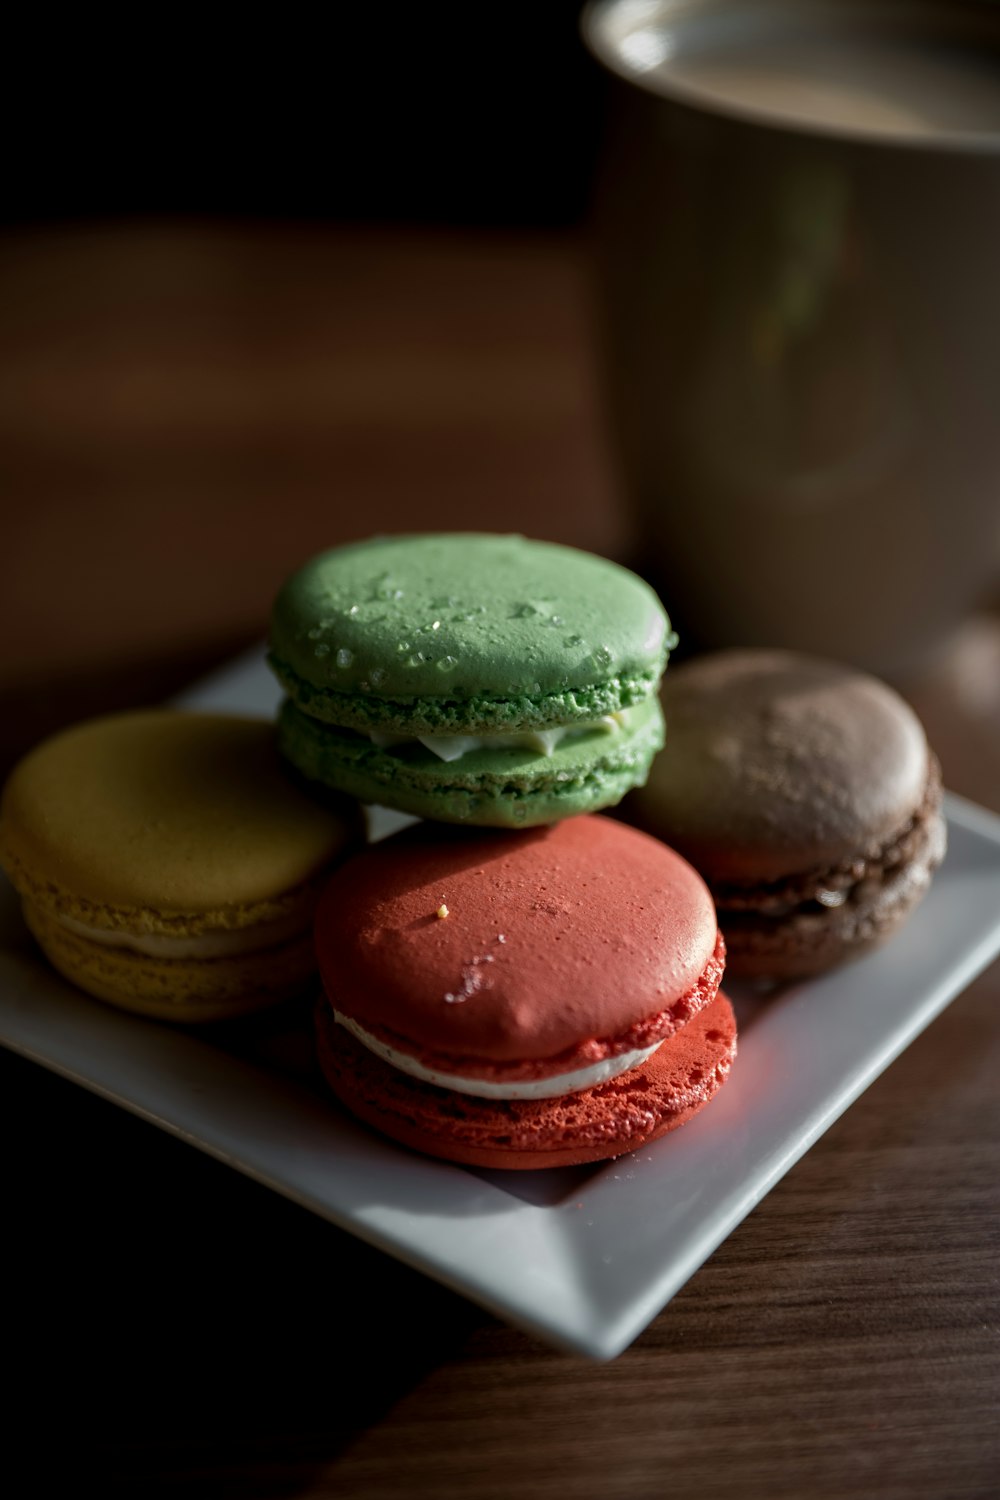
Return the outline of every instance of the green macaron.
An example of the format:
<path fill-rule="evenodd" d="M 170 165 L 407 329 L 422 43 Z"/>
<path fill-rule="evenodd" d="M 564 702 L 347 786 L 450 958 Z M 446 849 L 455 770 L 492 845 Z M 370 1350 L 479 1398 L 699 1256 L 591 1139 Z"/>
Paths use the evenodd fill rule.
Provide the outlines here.
<path fill-rule="evenodd" d="M 289 696 L 279 718 L 279 743 L 287 759 L 306 777 L 369 801 L 443 821 L 505 826 L 538 824 L 616 804 L 629 789 L 643 783 L 664 735 L 656 690 L 674 640 L 661 603 L 648 585 L 624 568 L 584 552 L 520 537 L 470 533 L 377 538 L 315 556 L 284 584 L 271 621 L 270 663 Z"/>

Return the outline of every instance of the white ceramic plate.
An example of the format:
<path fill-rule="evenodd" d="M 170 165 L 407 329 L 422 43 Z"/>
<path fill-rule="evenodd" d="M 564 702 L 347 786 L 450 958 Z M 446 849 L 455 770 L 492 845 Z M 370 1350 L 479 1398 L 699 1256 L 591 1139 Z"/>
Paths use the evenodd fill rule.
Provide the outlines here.
<path fill-rule="evenodd" d="M 312 1077 L 299 1033 L 273 1032 L 238 1054 L 212 1039 L 126 1015 L 84 997 L 50 971 L 29 943 L 10 887 L 0 888 L 0 1041 L 181 1137 L 484 1305 L 494 1313 L 568 1350 L 604 1359 L 623 1349 L 796 1160 L 1000 949 L 1000 819 L 957 799 L 949 798 L 950 851 L 918 916 L 881 952 L 812 983 L 789 989 L 765 1004 L 736 995 L 741 1022 L 740 1051 L 729 1082 L 708 1108 L 681 1130 L 639 1153 L 602 1166 L 530 1173 L 474 1172 L 408 1154 L 338 1112 Z M 186 705 L 270 714 L 278 694 L 256 652 L 187 695 Z"/>

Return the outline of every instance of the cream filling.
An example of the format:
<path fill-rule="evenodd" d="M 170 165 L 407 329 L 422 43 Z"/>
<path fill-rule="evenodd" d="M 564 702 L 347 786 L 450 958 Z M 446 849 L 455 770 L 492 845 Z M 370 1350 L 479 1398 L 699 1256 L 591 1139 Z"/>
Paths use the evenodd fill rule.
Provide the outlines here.
<path fill-rule="evenodd" d="M 409 1054 L 401 1053 L 375 1037 L 351 1018 L 335 1010 L 335 1020 L 347 1030 L 365 1047 L 388 1064 L 422 1081 L 463 1094 L 490 1099 L 528 1100 L 554 1097 L 596 1086 L 641 1064 L 655 1052 L 661 1043 L 619 1054 L 586 1067 L 534 1080 L 515 1082 L 472 1079 L 426 1067 Z"/>
<path fill-rule="evenodd" d="M 128 949 L 149 957 L 172 959 L 205 959 L 235 956 L 280 944 L 302 933 L 308 926 L 309 917 L 297 909 L 280 918 L 238 929 L 217 929 L 197 934 L 135 933 L 130 931 L 95 927 L 63 914 L 59 915 L 60 924 L 80 936 L 103 946 Z"/>
<path fill-rule="evenodd" d="M 524 749 L 550 757 L 559 744 L 597 730 L 616 733 L 627 727 L 630 710 L 621 710 L 593 721 L 541 729 L 526 729 L 508 732 L 500 731 L 477 735 L 437 734 L 410 736 L 370 730 L 370 739 L 379 748 L 394 748 L 408 744 L 419 743 L 445 762 L 452 762 L 473 751 L 484 749 Z"/>

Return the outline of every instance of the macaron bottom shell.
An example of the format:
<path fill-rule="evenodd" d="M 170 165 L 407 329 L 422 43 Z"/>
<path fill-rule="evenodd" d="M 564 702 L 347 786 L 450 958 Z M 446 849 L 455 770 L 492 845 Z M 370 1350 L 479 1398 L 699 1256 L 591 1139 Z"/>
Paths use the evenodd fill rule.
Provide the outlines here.
<path fill-rule="evenodd" d="M 736 1022 L 729 1000 L 722 993 L 641 1065 L 594 1088 L 547 1099 L 496 1101 L 460 1094 L 419 1081 L 385 1064 L 335 1022 L 328 1002 L 321 1002 L 316 1015 L 317 1049 L 322 1070 L 333 1091 L 350 1112 L 385 1135 L 414 1150 L 464 1165 L 519 1170 L 584 1164 L 612 1158 L 644 1146 L 686 1122 L 712 1098 L 728 1077 L 736 1052 Z"/>
<path fill-rule="evenodd" d="M 939 810 L 918 826 L 905 862 L 890 866 L 851 889 L 841 905 L 825 908 L 818 902 L 805 903 L 783 916 L 770 916 L 749 910 L 738 912 L 719 905 L 720 924 L 726 940 L 728 973 L 746 978 L 791 981 L 814 977 L 841 963 L 859 957 L 892 938 L 928 892 L 934 872 L 943 859 L 946 845 L 946 824 Z"/>
<path fill-rule="evenodd" d="M 131 1012 L 157 1019 L 183 1023 L 212 1022 L 254 1013 L 299 995 L 315 974 L 315 957 L 311 931 L 275 946 L 225 957 L 172 959 L 149 956 L 125 947 L 111 946 L 82 936 L 66 928 L 54 913 L 26 899 L 22 905 L 26 923 L 51 964 L 72 983 L 94 997 Z"/>
<path fill-rule="evenodd" d="M 277 720 L 279 747 L 288 762 L 306 779 L 366 801 L 436 821 L 497 827 L 531 827 L 614 806 L 631 790 L 645 783 L 652 759 L 663 744 L 664 730 L 659 703 L 654 696 L 630 711 L 629 726 L 614 733 L 594 728 L 563 742 L 549 755 L 517 748 L 474 749 L 456 761 L 445 762 L 417 742 L 393 750 L 377 747 L 367 736 L 333 727 L 305 714 L 287 699 Z"/>

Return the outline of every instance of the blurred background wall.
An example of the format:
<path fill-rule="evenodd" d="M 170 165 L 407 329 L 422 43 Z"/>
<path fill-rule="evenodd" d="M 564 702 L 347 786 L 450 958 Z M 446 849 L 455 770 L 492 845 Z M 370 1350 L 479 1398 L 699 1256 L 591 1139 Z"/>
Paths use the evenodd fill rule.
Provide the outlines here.
<path fill-rule="evenodd" d="M 263 632 L 272 595 L 285 573 L 317 548 L 374 531 L 459 526 L 524 530 L 619 554 L 628 545 L 597 420 L 580 234 L 601 121 L 603 80 L 579 42 L 577 0 L 505 7 L 380 5 L 231 15 L 162 8 L 131 15 L 20 19 L 9 33 L 5 134 L 9 147 L 0 236 L 0 684 L 7 760 L 21 744 L 25 707 L 38 730 L 117 703 L 156 699 Z"/>
<path fill-rule="evenodd" d="M 304 6 L 225 15 L 221 8 L 152 8 L 130 18 L 15 22 L 8 39 L 5 102 L 10 150 L 2 213 L 8 223 L 140 213 L 471 225 L 564 225 L 577 222 L 584 209 L 599 125 L 603 80 L 578 39 L 579 0 L 517 0 L 504 8 L 464 3 L 335 5 L 322 12 Z"/>

